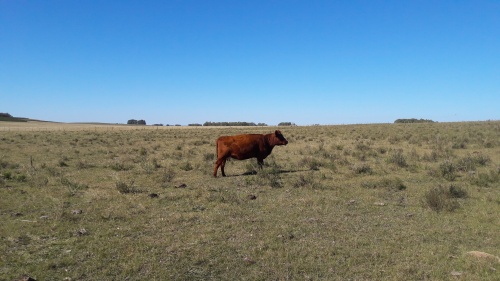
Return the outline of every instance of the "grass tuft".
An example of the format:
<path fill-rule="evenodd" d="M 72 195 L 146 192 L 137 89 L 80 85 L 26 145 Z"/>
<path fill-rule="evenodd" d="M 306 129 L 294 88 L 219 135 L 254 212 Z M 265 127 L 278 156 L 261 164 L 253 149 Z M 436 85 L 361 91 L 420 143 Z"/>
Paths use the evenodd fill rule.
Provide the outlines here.
<path fill-rule="evenodd" d="M 464 199 L 468 197 L 467 191 L 460 187 L 454 185 L 450 185 L 448 189 L 440 184 L 438 187 L 431 188 L 425 195 L 425 201 L 430 208 L 436 212 L 440 212 L 444 210 L 450 211 L 454 211 L 460 207 L 460 203 L 455 199 Z"/>
<path fill-rule="evenodd" d="M 134 185 L 134 181 L 132 181 L 129 183 L 128 184 L 122 181 L 119 181 L 115 183 L 115 186 L 118 191 L 123 194 L 137 193 L 141 193 L 142 191 Z"/>
<path fill-rule="evenodd" d="M 390 164 L 391 163 L 396 165 L 399 167 L 403 168 L 408 167 L 408 165 L 405 157 L 402 150 L 400 149 L 396 149 L 398 150 L 394 150 L 390 155 L 388 160 Z"/>

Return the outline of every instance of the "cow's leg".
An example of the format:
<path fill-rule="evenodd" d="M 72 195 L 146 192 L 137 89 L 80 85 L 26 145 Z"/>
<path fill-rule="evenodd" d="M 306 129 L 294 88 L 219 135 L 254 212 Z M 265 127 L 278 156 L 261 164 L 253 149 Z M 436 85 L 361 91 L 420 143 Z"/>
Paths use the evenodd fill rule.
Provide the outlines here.
<path fill-rule="evenodd" d="M 264 159 L 259 159 L 258 157 L 257 161 L 260 169 L 262 169 L 264 164 Z"/>
<path fill-rule="evenodd" d="M 223 177 L 226 177 L 225 171 L 224 170 L 226 162 L 227 159 L 224 159 L 221 164 L 221 172 Z"/>
<path fill-rule="evenodd" d="M 220 166 L 221 168 L 221 170 L 224 177 L 223 162 L 225 165 L 225 160 L 224 158 L 220 158 L 218 159 L 217 160 L 215 164 L 213 176 L 216 177 L 217 177 L 217 171 Z"/>

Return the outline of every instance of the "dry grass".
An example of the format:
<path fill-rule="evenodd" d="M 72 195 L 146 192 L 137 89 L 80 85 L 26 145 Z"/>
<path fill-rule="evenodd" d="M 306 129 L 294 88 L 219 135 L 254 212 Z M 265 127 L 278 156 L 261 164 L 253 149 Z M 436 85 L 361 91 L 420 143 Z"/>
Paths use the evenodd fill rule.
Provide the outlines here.
<path fill-rule="evenodd" d="M 19 127 L 0 124 L 0 279 L 9 281 L 26 274 L 38 280 L 276 280 L 456 280 L 498 280 L 500 265 L 493 259 L 474 259 L 466 252 L 479 251 L 499 256 L 500 194 L 500 122 L 479 122 L 471 123 L 355 125 L 280 128 L 290 143 L 285 147 L 276 147 L 263 170 L 259 171 L 254 160 L 228 162 L 226 168 L 227 178 L 212 178 L 216 136 L 243 133 L 268 133 L 275 128 L 200 128 L 51 125 L 41 124 Z"/>

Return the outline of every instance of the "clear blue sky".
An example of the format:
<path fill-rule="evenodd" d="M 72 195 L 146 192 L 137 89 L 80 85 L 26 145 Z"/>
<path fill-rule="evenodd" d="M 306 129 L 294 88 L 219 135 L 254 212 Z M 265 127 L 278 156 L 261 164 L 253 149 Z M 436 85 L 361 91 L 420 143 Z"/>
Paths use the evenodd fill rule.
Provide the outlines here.
<path fill-rule="evenodd" d="M 208 121 L 246 121 L 274 125 L 280 122 L 293 122 L 299 125 L 320 124 L 387 123 L 399 118 L 424 118 L 441 122 L 456 121 L 500 120 L 500 0 L 365 1 L 263 0 L 192 1 L 188 0 L 142 1 L 78 1 L 56 0 L 38 1 L 0 0 L 0 112 L 6 112 L 15 116 L 63 122 L 98 122 L 125 123 L 130 119 L 144 119 L 148 123 L 178 124 L 201 123 Z"/>

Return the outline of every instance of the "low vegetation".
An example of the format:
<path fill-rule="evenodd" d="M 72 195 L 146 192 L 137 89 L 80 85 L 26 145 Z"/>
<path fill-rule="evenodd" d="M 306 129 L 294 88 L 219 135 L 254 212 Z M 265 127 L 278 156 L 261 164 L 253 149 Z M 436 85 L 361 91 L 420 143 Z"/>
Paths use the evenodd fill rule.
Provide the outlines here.
<path fill-rule="evenodd" d="M 500 256 L 500 122 L 390 124 L 295 127 L 279 128 L 290 143 L 286 146 L 276 147 L 261 171 L 255 160 L 229 161 L 226 166 L 227 177 L 212 178 L 215 155 L 215 141 L 218 136 L 245 133 L 268 133 L 275 130 L 271 127 L 230 127 L 76 126 L 28 122 L 27 126 L 11 124 L 0 128 L 0 280 L 15 280 L 25 275 L 38 280 L 460 280 L 499 280 L 500 263 L 495 257 Z"/>

